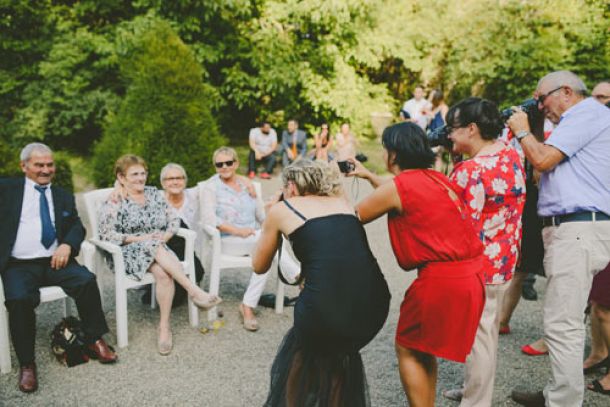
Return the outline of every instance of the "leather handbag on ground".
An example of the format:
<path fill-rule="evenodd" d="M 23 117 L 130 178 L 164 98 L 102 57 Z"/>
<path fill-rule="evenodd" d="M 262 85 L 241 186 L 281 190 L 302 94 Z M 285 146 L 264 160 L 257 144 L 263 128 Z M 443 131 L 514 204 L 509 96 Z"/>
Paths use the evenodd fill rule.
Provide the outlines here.
<path fill-rule="evenodd" d="M 67 366 L 70 367 L 88 362 L 90 358 L 86 349 L 85 342 L 85 335 L 81 328 L 81 323 L 78 318 L 71 316 L 61 320 L 54 328 L 51 334 L 51 348 L 58 361 Z"/>

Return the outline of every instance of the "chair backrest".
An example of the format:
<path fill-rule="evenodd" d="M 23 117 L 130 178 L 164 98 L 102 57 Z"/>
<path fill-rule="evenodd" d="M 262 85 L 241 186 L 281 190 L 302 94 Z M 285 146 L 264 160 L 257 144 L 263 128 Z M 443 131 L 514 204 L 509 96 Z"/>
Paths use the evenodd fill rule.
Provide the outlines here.
<path fill-rule="evenodd" d="M 86 210 L 89 221 L 90 227 L 92 234 L 90 235 L 94 238 L 99 238 L 98 231 L 98 223 L 99 211 L 101 207 L 108 197 L 113 190 L 113 188 L 105 188 L 91 191 L 84 194 L 83 196 L 85 203 Z"/>

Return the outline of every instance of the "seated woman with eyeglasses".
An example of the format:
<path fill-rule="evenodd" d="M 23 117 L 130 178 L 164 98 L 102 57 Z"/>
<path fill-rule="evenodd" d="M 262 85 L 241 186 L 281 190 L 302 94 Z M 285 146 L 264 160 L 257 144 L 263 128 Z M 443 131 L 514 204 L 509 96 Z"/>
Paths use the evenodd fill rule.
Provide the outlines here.
<path fill-rule="evenodd" d="M 229 147 L 221 147 L 214 152 L 213 159 L 217 174 L 201 184 L 202 216 L 204 224 L 215 226 L 220 232 L 222 241 L 221 249 L 224 254 L 239 256 L 250 255 L 253 250 L 260 235 L 260 227 L 265 217 L 264 209 L 255 196 L 248 191 L 248 181 L 236 174 L 239 164 L 238 157 L 236 151 Z M 253 273 L 239 309 L 245 330 L 257 331 L 259 326 L 254 314 L 254 310 L 257 306 L 264 289 L 268 274 L 257 275 Z M 284 273 L 294 278 L 299 272 L 298 266 L 290 256 L 283 256 L 281 266 Z"/>
<path fill-rule="evenodd" d="M 115 165 L 115 173 L 122 193 L 108 199 L 100 208 L 99 233 L 101 239 L 121 246 L 127 276 L 139 281 L 147 271 L 152 273 L 156 283 L 156 294 L 160 312 L 160 318 L 158 330 L 158 350 L 161 355 L 167 355 L 171 352 L 173 345 L 170 323 L 170 315 L 174 290 L 174 281 L 181 285 L 199 308 L 206 309 L 212 308 L 222 301 L 219 297 L 208 294 L 192 282 L 183 271 L 183 267 L 174 253 L 168 248 L 167 243 L 179 229 L 180 222 L 174 210 L 169 206 L 162 193 L 153 187 L 146 186 L 147 174 L 147 165 L 143 159 L 134 155 L 128 154 L 119 158 Z"/>

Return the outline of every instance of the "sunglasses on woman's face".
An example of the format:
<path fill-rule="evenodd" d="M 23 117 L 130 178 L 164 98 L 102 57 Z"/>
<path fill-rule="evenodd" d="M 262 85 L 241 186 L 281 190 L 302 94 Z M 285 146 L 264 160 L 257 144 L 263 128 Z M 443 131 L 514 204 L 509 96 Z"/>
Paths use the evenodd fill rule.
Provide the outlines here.
<path fill-rule="evenodd" d="M 235 160 L 227 160 L 229 161 L 219 162 L 215 162 L 215 167 L 220 169 L 221 168 L 225 167 L 223 166 L 230 167 L 234 165 Z"/>

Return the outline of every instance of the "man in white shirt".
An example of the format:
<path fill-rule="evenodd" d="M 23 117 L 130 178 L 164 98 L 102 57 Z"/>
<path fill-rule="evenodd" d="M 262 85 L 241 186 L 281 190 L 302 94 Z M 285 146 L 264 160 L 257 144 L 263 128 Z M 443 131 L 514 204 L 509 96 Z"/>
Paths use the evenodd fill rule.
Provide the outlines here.
<path fill-rule="evenodd" d="M 103 363 L 114 363 L 117 359 L 116 353 L 108 347 L 101 336 L 109 331 L 101 305 L 100 295 L 95 276 L 75 260 L 85 235 L 85 230 L 78 216 L 73 195 L 51 183 L 55 170 L 52 152 L 45 144 L 31 143 L 22 150 L 20 158 L 24 178 L 0 179 L 0 212 L 4 217 L 0 225 L 0 273 L 4 288 L 12 342 L 20 364 L 19 387 L 22 392 L 34 392 L 38 387 L 34 357 L 35 337 L 35 308 L 40 302 L 39 288 L 46 286 L 59 286 L 75 300 L 86 338 L 89 355 Z"/>
<path fill-rule="evenodd" d="M 260 127 L 252 128 L 249 134 L 249 142 L 250 150 L 248 164 L 248 174 L 249 178 L 254 178 L 256 171 L 256 166 L 261 163 L 265 166 L 265 171 L 261 173 L 260 178 L 265 179 L 269 179 L 273 171 L 276 161 L 275 152 L 277 145 L 277 133 L 268 122 L 263 122 Z"/>
<path fill-rule="evenodd" d="M 410 115 L 410 119 L 417 124 L 423 129 L 425 130 L 428 124 L 428 117 L 426 113 L 431 107 L 431 103 L 424 98 L 424 91 L 421 86 L 417 86 L 414 91 L 414 97 L 403 104 L 402 110 L 406 112 Z"/>

